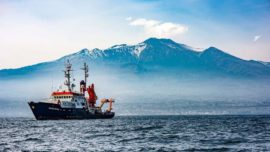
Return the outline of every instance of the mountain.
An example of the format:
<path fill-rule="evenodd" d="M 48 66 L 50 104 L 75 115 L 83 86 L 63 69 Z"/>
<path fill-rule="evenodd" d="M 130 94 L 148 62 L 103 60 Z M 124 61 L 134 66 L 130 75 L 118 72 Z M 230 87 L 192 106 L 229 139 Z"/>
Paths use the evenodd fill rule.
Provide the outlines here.
<path fill-rule="evenodd" d="M 210 47 L 202 52 L 200 56 L 200 57 L 207 67 L 212 67 L 217 70 L 227 74 L 243 76 L 254 76 L 258 77 L 263 76 L 269 76 L 269 67 L 268 67 L 264 65 L 259 62 L 253 61 L 247 61 L 233 56 L 213 47 Z"/>
<path fill-rule="evenodd" d="M 267 66 L 270 66 L 270 62 L 257 61 L 253 61 L 255 62 L 259 62 Z"/>
<path fill-rule="evenodd" d="M 270 68 L 269 63 L 251 60 L 251 61 L 244 60 L 231 55 L 215 47 L 210 47 L 202 51 L 197 51 L 189 46 L 175 42 L 170 39 L 164 39 L 150 38 L 140 43 L 135 45 L 120 44 L 122 45 L 115 45 L 104 50 L 98 49 L 97 48 L 92 50 L 84 49 L 75 53 L 67 55 L 59 59 L 50 62 L 46 62 L 20 68 L 16 69 L 6 69 L 0 70 L 0 79 L 28 76 L 31 75 L 46 74 L 63 68 L 63 64 L 68 60 L 76 67 L 80 67 L 83 61 L 95 66 L 90 67 L 97 68 L 101 66 L 104 68 L 127 70 L 131 72 L 143 74 L 143 73 L 160 72 L 171 72 L 167 74 L 185 74 L 185 73 L 198 75 L 202 74 L 206 74 L 214 76 L 221 76 L 265 78 L 270 77 Z"/>

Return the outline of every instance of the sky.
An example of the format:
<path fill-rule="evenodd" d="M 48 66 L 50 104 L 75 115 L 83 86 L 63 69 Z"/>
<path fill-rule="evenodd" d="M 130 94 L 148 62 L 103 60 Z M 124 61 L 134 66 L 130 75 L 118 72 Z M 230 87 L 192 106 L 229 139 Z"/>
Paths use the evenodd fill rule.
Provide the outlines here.
<path fill-rule="evenodd" d="M 91 49 L 96 48 L 104 49 L 112 46 L 116 44 L 136 44 L 141 42 L 150 37 L 169 38 L 179 43 L 183 43 L 196 48 L 206 48 L 214 46 L 242 59 L 251 60 L 258 60 L 270 62 L 270 0 L 171 0 L 167 1 L 163 0 L 113 0 L 48 0 L 44 1 L 30 0 L 0 0 L 0 69 L 7 68 L 16 68 L 41 62 L 53 60 L 85 48 Z"/>

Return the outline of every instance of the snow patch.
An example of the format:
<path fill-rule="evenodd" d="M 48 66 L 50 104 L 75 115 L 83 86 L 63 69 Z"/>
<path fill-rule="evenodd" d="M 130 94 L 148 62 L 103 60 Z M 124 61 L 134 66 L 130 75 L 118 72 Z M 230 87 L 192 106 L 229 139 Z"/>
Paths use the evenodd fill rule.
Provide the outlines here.
<path fill-rule="evenodd" d="M 134 50 L 134 54 L 138 57 L 139 57 L 142 51 L 146 48 L 146 44 L 145 43 L 141 43 L 137 45 L 136 44 Z"/>
<path fill-rule="evenodd" d="M 110 48 L 111 49 L 116 49 L 120 48 L 125 47 L 128 45 L 126 44 L 121 44 L 119 45 L 115 45 Z"/>
<path fill-rule="evenodd" d="M 192 50 L 201 52 L 202 51 L 206 49 L 204 48 L 197 48 L 185 45 L 185 48 Z"/>
<path fill-rule="evenodd" d="M 90 56 L 94 59 L 104 56 L 104 52 L 102 50 L 98 49 L 94 48 L 96 49 L 91 50 L 90 52 Z"/>
<path fill-rule="evenodd" d="M 176 46 L 171 44 L 167 44 L 167 46 L 169 46 L 171 48 L 176 49 L 177 47 Z"/>

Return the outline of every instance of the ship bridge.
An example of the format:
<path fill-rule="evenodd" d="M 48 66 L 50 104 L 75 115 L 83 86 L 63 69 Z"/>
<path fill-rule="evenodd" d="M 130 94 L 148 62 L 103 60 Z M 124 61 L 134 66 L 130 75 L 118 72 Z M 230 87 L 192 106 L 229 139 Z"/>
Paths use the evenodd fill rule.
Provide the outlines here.
<path fill-rule="evenodd" d="M 52 93 L 52 99 L 54 103 L 60 104 L 62 108 L 81 108 L 85 107 L 86 103 L 85 97 L 84 94 L 78 93 L 77 92 L 65 91 L 57 92 L 59 91 Z"/>

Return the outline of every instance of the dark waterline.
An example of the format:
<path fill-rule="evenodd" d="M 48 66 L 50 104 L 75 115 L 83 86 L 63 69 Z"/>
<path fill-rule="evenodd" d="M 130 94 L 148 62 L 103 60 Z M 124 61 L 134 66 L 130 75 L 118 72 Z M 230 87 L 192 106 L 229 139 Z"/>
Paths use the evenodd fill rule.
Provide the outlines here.
<path fill-rule="evenodd" d="M 178 116 L 174 116 L 117 116 L 113 119 L 107 120 L 70 120 L 48 121 L 37 121 L 32 118 L 0 118 L 0 151 L 91 151 L 177 151 L 181 150 L 186 151 L 270 151 L 270 115 L 184 115 Z"/>

